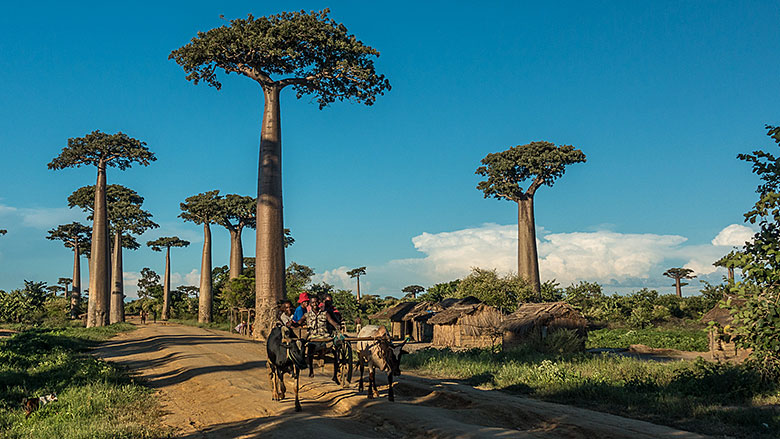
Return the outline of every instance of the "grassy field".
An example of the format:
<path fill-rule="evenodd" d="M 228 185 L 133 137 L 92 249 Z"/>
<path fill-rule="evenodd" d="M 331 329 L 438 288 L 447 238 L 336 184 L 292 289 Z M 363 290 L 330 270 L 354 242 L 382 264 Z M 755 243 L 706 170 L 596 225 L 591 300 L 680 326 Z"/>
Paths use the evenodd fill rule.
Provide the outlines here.
<path fill-rule="evenodd" d="M 159 408 L 150 390 L 135 382 L 126 374 L 112 365 L 89 355 L 87 349 L 119 332 L 130 330 L 134 326 L 127 324 L 118 324 L 100 328 L 30 329 L 0 341 L 0 438 L 58 438 L 138 438 L 165 437 L 168 433 L 159 427 Z M 23 396 L 38 396 L 56 391 L 59 400 L 44 407 L 26 419 L 20 404 Z"/>
<path fill-rule="evenodd" d="M 627 348 L 632 344 L 643 344 L 654 348 L 673 349 L 688 351 L 704 352 L 708 350 L 707 333 L 704 329 L 663 328 L 629 329 L 618 328 L 613 329 L 608 328 L 588 332 L 587 348 Z"/>
<path fill-rule="evenodd" d="M 403 357 L 402 369 L 440 378 L 463 379 L 473 385 L 519 393 L 550 401 L 579 406 L 707 434 L 770 438 L 780 432 L 780 388 L 775 384 L 762 383 L 756 375 L 741 366 L 716 364 L 701 360 L 695 362 L 681 361 L 666 363 L 644 361 L 607 354 L 578 354 L 554 356 L 526 350 L 514 350 L 496 354 L 483 350 L 459 352 L 427 349 Z"/>

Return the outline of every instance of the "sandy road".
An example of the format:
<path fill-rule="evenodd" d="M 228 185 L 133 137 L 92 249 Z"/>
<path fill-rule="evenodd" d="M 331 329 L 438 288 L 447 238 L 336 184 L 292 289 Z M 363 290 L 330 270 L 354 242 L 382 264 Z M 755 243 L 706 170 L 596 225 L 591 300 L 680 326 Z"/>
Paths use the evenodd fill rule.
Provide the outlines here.
<path fill-rule="evenodd" d="M 302 413 L 294 413 L 289 380 L 287 400 L 272 402 L 265 364 L 265 345 L 223 332 L 172 324 L 152 324 L 118 336 L 102 345 L 95 353 L 105 359 L 127 366 L 158 392 L 166 414 L 161 422 L 176 429 L 181 438 L 315 437 L 321 438 L 581 438 L 698 438 L 702 436 L 644 422 L 577 408 L 475 389 L 453 382 L 432 380 L 402 375 L 396 386 L 396 402 L 390 403 L 385 398 L 370 400 L 356 392 L 356 379 L 350 389 L 342 389 L 327 380 L 328 372 L 315 369 L 317 377 L 301 379 Z M 377 376 L 377 383 L 386 382 L 383 377 Z M 386 385 L 379 390 L 384 397 Z"/>

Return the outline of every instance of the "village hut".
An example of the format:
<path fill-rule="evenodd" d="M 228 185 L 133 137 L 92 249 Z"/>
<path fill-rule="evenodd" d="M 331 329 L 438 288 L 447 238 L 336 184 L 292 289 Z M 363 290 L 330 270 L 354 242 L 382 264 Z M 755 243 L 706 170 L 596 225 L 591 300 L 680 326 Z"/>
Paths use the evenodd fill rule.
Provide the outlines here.
<path fill-rule="evenodd" d="M 718 304 L 702 316 L 701 321 L 706 324 L 712 322 L 708 331 L 708 337 L 709 351 L 713 359 L 720 362 L 727 361 L 742 361 L 749 355 L 750 351 L 743 349 L 737 347 L 731 336 L 725 331 L 726 327 L 732 324 L 733 318 L 728 308 L 723 308 Z M 741 305 L 745 301 L 740 299 L 732 299 L 731 303 L 735 306 Z"/>
<path fill-rule="evenodd" d="M 401 319 L 418 304 L 415 302 L 401 302 L 394 306 L 387 308 L 367 317 L 371 320 L 390 320 L 390 328 L 391 338 L 396 339 L 404 339 L 411 331 L 411 322 L 408 324 Z"/>
<path fill-rule="evenodd" d="M 432 345 L 440 347 L 465 348 L 478 348 L 491 347 L 501 342 L 500 327 L 505 315 L 497 308 L 481 303 L 471 303 L 467 300 L 464 304 L 460 300 L 429 318 L 426 322 L 433 326 Z"/>
<path fill-rule="evenodd" d="M 408 312 L 401 318 L 410 336 L 411 340 L 419 342 L 430 342 L 433 337 L 433 326 L 427 321 L 434 316 L 436 312 L 441 310 L 436 303 L 424 301 L 418 303 Z"/>
<path fill-rule="evenodd" d="M 503 347 L 508 348 L 531 342 L 540 341 L 555 331 L 563 329 L 574 330 L 582 340 L 581 349 L 584 349 L 587 332 L 587 320 L 575 308 L 564 302 L 548 302 L 544 303 L 528 303 L 521 305 L 517 311 L 508 316 L 504 321 L 501 328 L 503 333 Z"/>

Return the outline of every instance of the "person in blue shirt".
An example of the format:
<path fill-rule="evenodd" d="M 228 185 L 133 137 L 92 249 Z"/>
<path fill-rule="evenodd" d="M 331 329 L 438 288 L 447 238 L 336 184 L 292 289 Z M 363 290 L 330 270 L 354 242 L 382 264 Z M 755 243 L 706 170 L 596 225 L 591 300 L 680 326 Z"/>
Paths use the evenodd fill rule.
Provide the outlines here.
<path fill-rule="evenodd" d="M 302 320 L 304 320 L 307 310 L 309 303 L 310 298 L 307 292 L 303 292 L 299 294 L 298 302 L 299 306 L 295 310 L 293 314 L 292 319 L 293 324 L 298 326 L 303 324 Z"/>

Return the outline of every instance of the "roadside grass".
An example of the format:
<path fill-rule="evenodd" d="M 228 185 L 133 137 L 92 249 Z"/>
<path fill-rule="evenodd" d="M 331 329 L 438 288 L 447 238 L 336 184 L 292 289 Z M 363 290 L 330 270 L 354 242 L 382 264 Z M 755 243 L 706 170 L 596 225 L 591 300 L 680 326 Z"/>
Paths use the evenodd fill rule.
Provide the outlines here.
<path fill-rule="evenodd" d="M 758 376 L 743 366 L 713 363 L 702 360 L 661 363 L 607 354 L 575 354 L 559 356 L 543 354 L 527 349 L 511 350 L 496 354 L 486 350 L 460 351 L 427 349 L 403 356 L 402 369 L 438 378 L 461 379 L 472 385 L 518 393 L 545 400 L 583 407 L 706 434 L 758 438 L 775 437 L 780 428 L 780 386 L 762 382 Z"/>
<path fill-rule="evenodd" d="M 169 434 L 159 426 L 160 410 L 150 390 L 137 383 L 124 372 L 111 364 L 91 356 L 86 350 L 102 341 L 120 332 L 134 329 L 131 324 L 117 324 L 99 328 L 42 328 L 30 329 L 0 340 L 0 438 L 42 438 L 141 438 L 164 437 Z M 59 399 L 34 412 L 27 420 L 21 406 L 22 397 L 45 395 L 56 391 Z"/>
<path fill-rule="evenodd" d="M 175 323 L 209 329 L 222 330 L 220 331 L 232 332 L 230 322 L 221 322 L 201 323 L 196 320 L 198 319 L 169 319 L 168 322 Z"/>
<path fill-rule="evenodd" d="M 642 344 L 653 348 L 672 349 L 687 351 L 704 352 L 708 350 L 707 332 L 703 329 L 669 328 L 628 329 L 624 328 L 608 328 L 589 331 L 585 348 L 627 348 L 632 344 Z"/>

